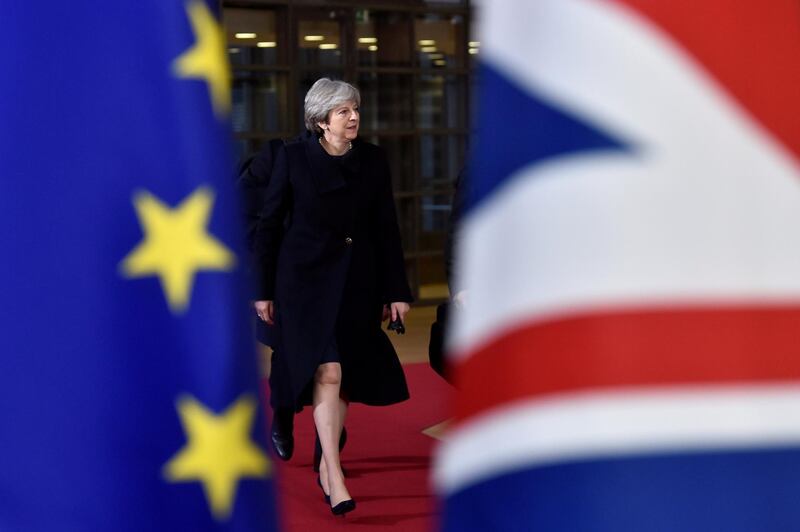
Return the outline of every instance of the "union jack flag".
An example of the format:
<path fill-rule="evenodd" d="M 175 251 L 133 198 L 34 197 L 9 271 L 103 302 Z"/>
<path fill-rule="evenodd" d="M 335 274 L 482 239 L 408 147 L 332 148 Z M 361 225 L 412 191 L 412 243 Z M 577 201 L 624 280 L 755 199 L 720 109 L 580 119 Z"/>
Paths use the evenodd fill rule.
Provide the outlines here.
<path fill-rule="evenodd" d="M 800 3 L 795 0 L 536 0 L 487 0 L 479 4 L 481 52 L 478 134 L 470 167 L 468 208 L 460 228 L 457 284 L 468 291 L 468 305 L 456 313 L 448 347 L 459 386 L 453 431 L 438 452 L 434 480 L 443 499 L 445 531 L 800 531 Z"/>

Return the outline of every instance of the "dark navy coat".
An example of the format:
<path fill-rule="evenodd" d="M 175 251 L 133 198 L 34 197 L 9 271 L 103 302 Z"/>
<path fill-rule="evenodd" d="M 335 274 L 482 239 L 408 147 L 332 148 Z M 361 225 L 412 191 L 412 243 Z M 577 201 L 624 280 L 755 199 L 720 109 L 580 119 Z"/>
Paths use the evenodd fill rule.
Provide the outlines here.
<path fill-rule="evenodd" d="M 261 147 L 260 151 L 246 159 L 242 165 L 237 180 L 237 188 L 240 192 L 243 209 L 242 213 L 245 226 L 247 247 L 252 258 L 255 247 L 255 236 L 267 189 L 271 178 L 272 170 L 279 149 L 286 143 L 301 142 L 313 134 L 306 132 L 287 141 L 278 138 L 269 140 Z M 257 340 L 264 345 L 272 346 L 272 340 L 273 328 L 259 319 L 255 319 L 255 330 Z M 284 387 L 272 388 L 272 394 L 281 393 Z M 249 275 L 253 275 L 253 271 L 249 271 Z"/>
<path fill-rule="evenodd" d="M 274 300 L 276 314 L 273 339 L 273 369 L 270 379 L 289 386 L 294 404 L 284 404 L 286 395 L 273 396 L 273 407 L 310 405 L 313 376 L 325 350 L 335 338 L 342 364 L 342 393 L 348 400 L 373 405 L 393 404 L 408 398 L 408 391 L 401 366 L 391 343 L 381 327 L 383 304 L 398 301 L 410 302 L 412 298 L 407 281 L 387 159 L 381 148 L 357 139 L 348 153 L 340 157 L 328 156 L 314 135 L 305 141 L 286 145 L 278 151 L 256 233 L 255 252 L 260 279 L 259 300 Z"/>
<path fill-rule="evenodd" d="M 245 224 L 247 248 L 252 257 L 255 245 L 255 235 L 260 215 L 263 208 L 265 194 L 271 177 L 272 169 L 278 150 L 285 144 L 282 139 L 272 139 L 263 145 L 260 151 L 247 159 L 244 163 L 237 179 L 237 187 L 241 195 L 243 220 Z M 255 319 L 256 337 L 261 344 L 272 345 L 272 329 L 259 319 Z"/>

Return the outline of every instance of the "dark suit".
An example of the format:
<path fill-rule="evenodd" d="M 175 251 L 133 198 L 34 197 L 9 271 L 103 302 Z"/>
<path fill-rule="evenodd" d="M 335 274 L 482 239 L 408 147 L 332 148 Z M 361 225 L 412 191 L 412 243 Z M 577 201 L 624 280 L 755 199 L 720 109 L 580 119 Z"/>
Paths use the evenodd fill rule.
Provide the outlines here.
<path fill-rule="evenodd" d="M 276 315 L 272 379 L 286 380 L 291 388 L 295 407 L 310 403 L 313 376 L 324 352 L 334 338 L 342 364 L 342 394 L 352 401 L 375 405 L 393 404 L 409 397 L 401 366 L 390 341 L 381 328 L 382 305 L 391 302 L 412 300 L 407 280 L 393 198 L 388 163 L 382 149 L 357 139 L 351 151 L 339 158 L 328 156 L 314 136 L 305 141 L 287 145 L 279 150 L 256 234 L 255 249 L 261 284 L 258 300 L 275 300 Z"/>
<path fill-rule="evenodd" d="M 271 178 L 272 168 L 278 151 L 284 144 L 283 139 L 271 139 L 263 145 L 260 151 L 246 160 L 242 167 L 237 180 L 237 188 L 241 194 L 248 249 L 252 254 L 255 244 L 255 235 L 260 214 L 263 207 L 265 193 Z"/>
<path fill-rule="evenodd" d="M 445 271 L 451 295 L 455 295 L 457 291 L 454 284 L 454 269 L 455 263 L 454 254 L 458 232 L 458 228 L 465 205 L 467 192 L 466 169 L 462 169 L 458 175 L 454 184 L 454 192 L 445 243 L 444 252 Z M 431 326 L 429 345 L 429 361 L 432 368 L 449 382 L 453 383 L 452 378 L 446 366 L 445 355 L 445 341 L 451 305 L 448 301 L 437 306 L 436 319 Z"/>
<path fill-rule="evenodd" d="M 273 168 L 279 149 L 288 143 L 301 142 L 307 139 L 312 133 L 306 132 L 286 141 L 278 138 L 270 140 L 263 145 L 260 151 L 248 158 L 242 166 L 237 182 L 237 187 L 241 194 L 248 249 L 252 256 L 255 248 L 255 237 L 261 212 L 263 210 L 266 191 L 270 182 Z M 272 347 L 272 327 L 260 320 L 256 320 L 256 337 L 260 343 Z M 273 394 L 280 391 L 280 387 L 272 390 Z M 258 284 L 255 280 L 251 284 Z"/>
<path fill-rule="evenodd" d="M 283 139 L 272 139 L 263 145 L 259 152 L 251 156 L 242 164 L 237 181 L 237 187 L 241 195 L 248 250 L 252 256 L 255 245 L 255 236 L 260 215 L 263 208 L 265 195 L 272 175 L 272 170 L 278 151 L 284 144 Z M 273 423 L 271 429 L 273 444 L 279 457 L 285 460 L 291 458 L 293 451 L 293 432 L 294 408 L 284 407 L 274 409 Z M 270 385 L 271 404 L 291 404 L 293 396 L 289 384 L 278 379 L 271 380 Z M 259 319 L 255 319 L 256 338 L 264 345 L 272 346 L 273 328 Z M 282 374 L 286 374 L 286 370 L 278 371 Z M 299 141 L 302 137 L 298 137 L 295 141 Z M 277 362 L 282 363 L 282 359 Z"/>

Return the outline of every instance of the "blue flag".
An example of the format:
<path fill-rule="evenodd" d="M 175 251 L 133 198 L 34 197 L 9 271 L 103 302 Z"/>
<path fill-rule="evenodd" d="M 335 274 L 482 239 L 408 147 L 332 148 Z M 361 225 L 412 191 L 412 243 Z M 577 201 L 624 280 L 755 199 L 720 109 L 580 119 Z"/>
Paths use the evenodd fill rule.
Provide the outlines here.
<path fill-rule="evenodd" d="M 0 295 L 0 530 L 45 531 L 272 530 L 275 522 L 273 468 L 264 443 L 264 426 L 242 269 L 242 238 L 231 174 L 229 111 L 230 77 L 219 16 L 202 1 L 140 0 L 115 2 L 38 2 L 7 5 L 0 20 Z"/>

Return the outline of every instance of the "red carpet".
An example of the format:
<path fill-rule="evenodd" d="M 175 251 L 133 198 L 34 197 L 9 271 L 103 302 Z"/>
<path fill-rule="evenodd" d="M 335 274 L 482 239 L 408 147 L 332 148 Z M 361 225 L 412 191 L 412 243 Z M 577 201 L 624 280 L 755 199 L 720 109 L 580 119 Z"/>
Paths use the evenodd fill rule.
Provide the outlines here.
<path fill-rule="evenodd" d="M 351 405 L 346 423 L 349 440 L 341 458 L 348 477 L 346 486 L 358 504 L 356 510 L 345 517 L 334 517 L 323 500 L 312 467 L 314 434 L 310 408 L 306 408 L 295 420 L 295 454 L 290 462 L 277 461 L 277 480 L 284 531 L 292 532 L 321 532 L 346 528 L 366 532 L 391 530 L 409 532 L 436 530 L 438 524 L 436 504 L 431 492 L 429 477 L 430 454 L 437 441 L 420 432 L 445 420 L 452 388 L 425 364 L 404 365 L 411 395 L 411 400 L 389 407 L 368 407 L 356 404 Z"/>

